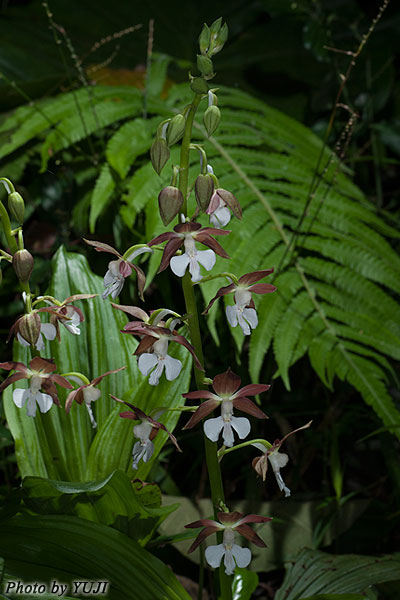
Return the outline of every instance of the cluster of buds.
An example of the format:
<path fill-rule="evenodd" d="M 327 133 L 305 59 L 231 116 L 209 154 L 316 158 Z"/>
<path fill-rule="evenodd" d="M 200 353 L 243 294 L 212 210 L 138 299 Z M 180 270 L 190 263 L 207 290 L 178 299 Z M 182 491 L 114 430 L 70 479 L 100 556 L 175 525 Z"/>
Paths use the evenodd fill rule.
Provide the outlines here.
<path fill-rule="evenodd" d="M 150 150 L 150 156 L 153 168 L 159 176 L 163 168 L 169 159 L 170 155 L 170 148 L 182 138 L 184 134 L 186 123 L 186 118 L 185 114 L 178 114 L 173 117 L 162 122 L 158 127 L 156 135 Z"/>

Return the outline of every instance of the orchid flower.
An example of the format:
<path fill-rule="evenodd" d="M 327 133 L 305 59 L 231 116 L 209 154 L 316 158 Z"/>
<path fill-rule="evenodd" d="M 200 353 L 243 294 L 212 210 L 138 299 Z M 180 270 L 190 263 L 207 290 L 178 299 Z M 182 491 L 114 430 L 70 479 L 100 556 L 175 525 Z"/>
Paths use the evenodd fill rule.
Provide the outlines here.
<path fill-rule="evenodd" d="M 265 547 L 266 545 L 263 541 L 247 523 L 264 523 L 273 519 L 253 514 L 245 516 L 242 513 L 236 512 L 227 513 L 223 512 L 216 513 L 220 522 L 209 519 L 202 519 L 186 525 L 185 528 L 193 528 L 204 527 L 188 551 L 189 553 L 193 551 L 211 534 L 219 531 L 223 531 L 223 541 L 221 544 L 208 546 L 205 551 L 205 556 L 208 563 L 211 567 L 215 568 L 219 567 L 223 556 L 224 558 L 225 573 L 233 576 L 236 565 L 241 568 L 247 567 L 251 560 L 251 551 L 247 548 L 243 548 L 234 543 L 235 531 L 239 533 L 254 544 L 260 547 Z"/>
<path fill-rule="evenodd" d="M 68 379 L 77 383 L 82 383 L 84 384 L 72 391 L 66 398 L 65 407 L 66 412 L 69 413 L 73 402 L 74 401 L 81 405 L 84 403 L 87 409 L 91 423 L 93 428 L 97 427 L 97 424 L 94 418 L 91 403 L 97 400 L 101 396 L 101 391 L 96 386 L 101 382 L 103 378 L 111 374 L 116 373 L 127 368 L 124 366 L 118 369 L 111 370 L 95 378 L 89 382 L 86 377 L 78 373 L 68 373 L 64 375 Z"/>
<path fill-rule="evenodd" d="M 225 258 L 229 258 L 228 254 L 211 235 L 226 235 L 231 232 L 213 228 L 201 228 L 201 224 L 196 222 L 186 222 L 178 224 L 174 228 L 174 232 L 168 232 L 161 234 L 149 242 L 147 246 L 152 246 L 168 240 L 164 250 L 159 270 L 160 272 L 166 269 L 170 264 L 171 269 L 176 276 L 183 277 L 188 266 L 192 281 L 196 282 L 201 280 L 200 267 L 200 263 L 208 272 L 212 269 L 215 263 L 216 259 L 215 253 Z M 195 240 L 209 247 L 210 250 L 198 251 L 195 244 Z M 174 256 L 176 252 L 184 244 L 185 252 L 179 256 Z"/>
<path fill-rule="evenodd" d="M 290 496 L 291 492 L 284 482 L 279 470 L 284 467 L 288 462 L 289 458 L 287 454 L 279 452 L 280 448 L 287 438 L 299 431 L 310 427 L 312 420 L 305 425 L 294 430 L 285 435 L 281 440 L 277 439 L 268 449 L 262 443 L 253 443 L 252 445 L 263 452 L 262 456 L 254 458 L 251 464 L 255 470 L 262 478 L 265 481 L 268 468 L 268 459 L 270 463 L 280 490 L 284 492 L 286 497 Z"/>
<path fill-rule="evenodd" d="M 60 302 L 50 296 L 39 297 L 36 299 L 47 303 L 50 306 L 46 309 L 50 314 L 50 323 L 56 328 L 56 336 L 59 342 L 61 339 L 60 335 L 59 322 L 73 335 L 80 335 L 80 323 L 84 321 L 84 316 L 81 309 L 72 305 L 73 302 L 93 298 L 97 296 L 97 294 L 75 294 Z"/>
<path fill-rule="evenodd" d="M 142 269 L 130 262 L 141 254 L 147 252 L 154 252 L 146 245 L 140 245 L 131 247 L 123 256 L 114 248 L 107 244 L 100 242 L 84 239 L 85 243 L 94 247 L 97 252 L 108 252 L 118 257 L 118 259 L 109 262 L 107 271 L 104 277 L 104 284 L 105 290 L 102 295 L 103 300 L 110 295 L 114 299 L 121 293 L 125 279 L 131 275 L 133 268 L 136 272 L 139 297 L 143 300 L 143 293 L 146 279 Z"/>
<path fill-rule="evenodd" d="M 165 431 L 179 452 L 182 452 L 174 435 L 168 431 L 164 425 L 146 414 L 140 409 L 127 402 L 123 401 L 112 395 L 111 396 L 114 400 L 127 406 L 132 410 L 120 413 L 120 417 L 130 419 L 136 421 L 140 421 L 140 424 L 133 426 L 134 435 L 139 440 L 134 444 L 132 453 L 133 457 L 133 461 L 132 468 L 136 470 L 141 459 L 146 463 L 150 460 L 154 452 L 154 447 L 153 440 L 161 429 Z"/>
<path fill-rule="evenodd" d="M 39 357 L 34 357 L 29 364 L 29 369 L 24 363 L 13 361 L 0 363 L 0 368 L 11 371 L 12 370 L 17 371 L 0 384 L 0 392 L 13 383 L 22 379 L 28 379 L 29 383 L 29 389 L 15 389 L 13 392 L 13 400 L 17 407 L 21 408 L 27 403 L 27 415 L 33 417 L 36 415 L 36 404 L 38 405 L 41 412 L 45 413 L 49 411 L 53 403 L 60 405 L 55 384 L 56 383 L 64 388 L 71 389 L 72 385 L 63 377 L 52 372 L 57 368 L 53 361 L 44 359 Z M 38 391 L 42 388 L 46 393 Z"/>
<path fill-rule="evenodd" d="M 213 227 L 220 228 L 226 226 L 229 222 L 231 218 L 231 210 L 238 219 L 242 219 L 242 211 L 239 203 L 233 194 L 230 192 L 221 188 L 219 188 L 214 191 L 207 209 L 206 213 L 210 215 L 210 222 Z"/>
<path fill-rule="evenodd" d="M 146 376 L 151 373 L 149 381 L 150 385 L 157 385 L 160 377 L 165 368 L 166 378 L 170 381 L 178 377 L 182 366 L 180 361 L 171 357 L 167 354 L 168 344 L 169 341 L 177 342 L 187 348 L 191 353 L 194 359 L 197 369 L 204 370 L 200 362 L 197 357 L 193 346 L 187 341 L 185 337 L 165 327 L 150 325 L 146 323 L 138 321 L 133 321 L 128 323 L 121 332 L 136 335 L 142 338 L 134 353 L 137 356 L 139 356 L 138 363 L 139 370 Z"/>
<path fill-rule="evenodd" d="M 235 301 L 234 305 L 226 307 L 226 314 L 228 321 L 232 327 L 240 326 L 244 335 L 249 335 L 252 329 L 256 328 L 258 324 L 258 319 L 254 303 L 252 299 L 252 293 L 263 294 L 274 292 L 276 289 L 275 285 L 262 283 L 253 285 L 256 282 L 272 273 L 273 269 L 269 269 L 252 272 L 244 275 L 239 278 L 237 283 L 232 283 L 219 289 L 219 290 L 209 303 L 203 314 L 207 314 L 214 303 L 219 297 L 226 295 L 230 293 L 234 293 Z"/>
<path fill-rule="evenodd" d="M 246 396 L 259 394 L 268 390 L 271 385 L 259 384 L 251 384 L 239 389 L 241 382 L 240 378 L 229 369 L 224 373 L 213 378 L 213 388 L 216 393 L 206 390 L 199 390 L 183 394 L 186 399 L 199 399 L 206 398 L 189 420 L 184 429 L 192 428 L 202 419 L 212 412 L 221 403 L 221 416 L 204 421 L 204 433 L 212 441 L 218 441 L 221 430 L 225 446 L 232 447 L 234 443 L 234 436 L 233 429 L 237 433 L 240 439 L 244 439 L 250 433 L 250 423 L 247 418 L 232 416 L 234 407 L 257 418 L 264 419 L 268 417 Z"/>

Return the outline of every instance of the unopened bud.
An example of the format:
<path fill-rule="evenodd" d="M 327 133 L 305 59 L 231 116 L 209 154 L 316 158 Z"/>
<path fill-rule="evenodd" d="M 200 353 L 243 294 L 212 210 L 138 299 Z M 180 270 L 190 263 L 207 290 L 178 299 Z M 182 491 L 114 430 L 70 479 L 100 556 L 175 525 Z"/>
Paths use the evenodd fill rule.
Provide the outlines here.
<path fill-rule="evenodd" d="M 24 212 L 25 208 L 24 201 L 21 195 L 17 192 L 13 192 L 8 195 L 8 206 L 11 217 L 20 224 L 23 224 Z"/>
<path fill-rule="evenodd" d="M 208 78 L 212 78 L 214 75 L 214 71 L 213 64 L 210 58 L 207 57 L 202 55 L 197 55 L 197 67 L 204 77 Z"/>
<path fill-rule="evenodd" d="M 35 312 L 32 312 L 25 315 L 19 320 L 18 325 L 18 332 L 27 342 L 34 347 L 39 337 L 41 323 L 39 315 Z"/>
<path fill-rule="evenodd" d="M 161 171 L 168 160 L 170 155 L 170 152 L 166 141 L 162 138 L 157 138 L 153 143 L 150 150 L 150 156 L 153 167 L 157 174 L 160 175 Z"/>
<path fill-rule="evenodd" d="M 177 142 L 183 137 L 185 129 L 186 121 L 185 117 L 181 113 L 172 118 L 168 126 L 166 137 L 168 146 L 171 146 Z"/>
<path fill-rule="evenodd" d="M 184 200 L 182 192 L 177 188 L 173 186 L 168 186 L 162 189 L 158 197 L 159 209 L 160 215 L 164 225 L 168 225 L 179 213 L 183 204 Z"/>
<path fill-rule="evenodd" d="M 197 94 L 207 94 L 209 90 L 209 87 L 206 81 L 201 77 L 196 77 L 192 79 L 191 84 L 190 86 L 193 92 Z"/>
<path fill-rule="evenodd" d="M 13 256 L 12 262 L 14 270 L 19 280 L 24 283 L 29 281 L 33 268 L 34 264 L 34 260 L 32 256 L 29 251 L 25 249 L 21 249 L 16 252 Z"/>
<path fill-rule="evenodd" d="M 230 209 L 236 218 L 241 219 L 242 217 L 242 210 L 239 202 L 234 195 L 230 192 L 221 188 L 218 188 L 215 193 L 217 194 Z"/>
<path fill-rule="evenodd" d="M 211 137 L 218 127 L 221 118 L 221 114 L 219 108 L 214 105 L 210 105 L 206 110 L 203 117 L 203 122 L 209 137 Z"/>
<path fill-rule="evenodd" d="M 195 182 L 195 193 L 196 201 L 201 211 L 205 212 L 207 209 L 214 191 L 214 183 L 213 178 L 209 175 L 205 175 L 199 174 Z"/>
<path fill-rule="evenodd" d="M 219 18 L 211 25 L 210 30 L 210 45 L 208 51 L 208 55 L 212 56 L 220 51 L 223 47 L 227 40 L 228 36 L 228 28 L 225 22 L 222 26 L 222 18 Z"/>
<path fill-rule="evenodd" d="M 206 54 L 209 47 L 210 43 L 211 36 L 209 27 L 205 24 L 204 24 L 198 40 L 201 53 Z"/>

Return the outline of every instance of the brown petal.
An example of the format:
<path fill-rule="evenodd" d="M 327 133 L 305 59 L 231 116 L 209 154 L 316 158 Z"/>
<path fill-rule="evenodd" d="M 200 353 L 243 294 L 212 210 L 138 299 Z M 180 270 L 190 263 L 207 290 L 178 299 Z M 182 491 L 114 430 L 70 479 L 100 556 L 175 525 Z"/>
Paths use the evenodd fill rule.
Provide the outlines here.
<path fill-rule="evenodd" d="M 147 243 L 147 244 L 150 248 L 151 246 L 159 244 L 167 240 L 171 240 L 178 237 L 175 233 L 171 232 L 165 232 L 157 236 Z"/>
<path fill-rule="evenodd" d="M 243 517 L 243 513 L 241 513 L 237 511 L 227 513 L 222 511 L 217 513 L 217 516 L 220 522 L 227 525 L 231 525 L 237 522 Z"/>
<path fill-rule="evenodd" d="M 5 388 L 19 380 L 27 378 L 27 375 L 20 372 L 18 374 L 18 372 L 11 375 L 3 381 L 1 385 L 0 386 L 0 392 L 2 392 Z"/>
<path fill-rule="evenodd" d="M 83 400 L 83 394 L 82 389 L 87 386 L 82 386 L 74 390 L 67 396 L 65 404 L 65 409 L 66 413 L 69 413 L 73 402 L 75 400 L 80 404 L 82 404 Z"/>
<path fill-rule="evenodd" d="M 259 283 L 261 284 L 256 284 L 248 288 L 250 292 L 260 294 L 272 293 L 272 292 L 276 291 L 277 287 L 271 284 Z"/>
<path fill-rule="evenodd" d="M 201 228 L 201 224 L 197 222 L 183 222 L 185 223 L 180 223 L 174 227 L 174 231 L 180 234 L 184 233 L 188 233 L 192 232 L 197 231 Z"/>
<path fill-rule="evenodd" d="M 182 394 L 182 396 L 188 399 L 200 399 L 204 398 L 220 400 L 216 395 L 211 392 L 207 390 L 197 390 L 195 391 L 194 391 Z"/>
<path fill-rule="evenodd" d="M 134 353 L 135 356 L 139 356 L 139 355 L 148 351 L 153 345 L 157 340 L 158 339 L 151 336 L 145 336 L 141 341 L 137 347 Z"/>
<path fill-rule="evenodd" d="M 28 370 L 24 363 L 15 361 L 6 361 L 8 362 L 0 363 L 0 368 L 4 369 L 5 370 L 16 370 L 27 375 L 28 371 Z"/>
<path fill-rule="evenodd" d="M 220 529 L 221 528 L 216 525 L 212 525 L 212 526 L 205 527 L 198 535 L 193 543 L 190 547 L 187 552 L 190 553 L 194 551 L 208 536 L 214 533 Z M 193 524 L 189 524 L 191 525 L 186 525 L 185 527 L 193 526 Z"/>
<path fill-rule="evenodd" d="M 72 389 L 73 385 L 65 378 L 57 374 L 52 374 L 50 378 L 53 381 L 62 387 L 66 388 L 67 389 Z"/>
<path fill-rule="evenodd" d="M 183 428 L 183 429 L 187 429 L 191 428 L 195 426 L 204 418 L 214 410 L 218 405 L 220 401 L 213 399 L 209 399 L 202 403 Z"/>
<path fill-rule="evenodd" d="M 55 404 L 59 405 L 60 407 L 60 402 L 58 398 L 57 391 L 57 390 L 54 384 L 49 378 L 44 378 L 46 379 L 42 379 L 42 384 L 41 386 L 43 390 L 51 396 Z"/>
<path fill-rule="evenodd" d="M 125 305 L 119 305 L 112 302 L 111 303 L 111 304 L 114 308 L 122 311 L 130 315 L 143 321 L 147 321 L 149 318 L 149 316 L 145 311 L 138 307 Z"/>
<path fill-rule="evenodd" d="M 233 283 L 229 285 L 221 288 L 220 288 L 217 293 L 214 297 L 209 303 L 207 307 L 203 313 L 201 314 L 205 315 L 207 314 L 214 303 L 218 298 L 230 293 L 231 293 L 236 290 L 236 285 Z"/>
<path fill-rule="evenodd" d="M 209 235 L 228 235 L 231 233 L 230 230 L 223 230 L 219 228 L 210 227 L 206 227 L 201 229 L 201 231 L 197 234 L 195 234 L 195 239 L 199 239 L 199 234 L 200 236 L 204 234 L 208 236 Z"/>
<path fill-rule="evenodd" d="M 141 300 L 144 301 L 144 297 L 143 294 L 146 281 L 146 278 L 144 273 L 142 269 L 136 265 L 132 264 L 131 265 L 136 272 L 137 276 L 137 281 L 138 293 Z"/>
<path fill-rule="evenodd" d="M 278 440 L 276 446 L 279 447 L 283 444 L 286 439 L 295 433 L 299 431 L 310 427 L 312 423 L 312 420 L 306 424 L 292 431 L 287 434 L 280 440 Z"/>
<path fill-rule="evenodd" d="M 210 248 L 217 254 L 222 257 L 229 259 L 230 257 L 218 242 L 213 238 L 209 234 L 200 232 L 202 233 L 197 234 L 195 240 Z M 229 231 L 225 231 L 222 233 L 230 233 Z M 216 230 L 219 231 L 221 230 Z"/>
<path fill-rule="evenodd" d="M 95 248 L 96 251 L 101 252 L 105 252 L 110 253 L 121 258 L 121 256 L 119 252 L 109 245 L 105 243 L 89 240 L 82 238 L 85 243 Z"/>
<path fill-rule="evenodd" d="M 108 371 L 101 375 L 95 378 L 91 381 L 91 385 L 94 386 L 98 385 L 103 378 L 111 374 L 119 372 L 126 369 L 126 366 L 123 366 L 123 367 L 113 370 Z"/>
<path fill-rule="evenodd" d="M 244 397 L 250 395 L 255 395 L 260 394 L 270 389 L 271 385 L 265 384 L 249 384 L 240 389 L 236 392 L 235 397 L 239 397 L 243 396 Z"/>
<path fill-rule="evenodd" d="M 253 272 L 248 273 L 244 275 L 239 278 L 239 284 L 249 285 L 271 274 L 274 270 L 273 268 L 269 268 L 271 269 L 260 270 Z"/>
<path fill-rule="evenodd" d="M 240 525 L 247 523 L 262 523 L 267 522 L 272 520 L 272 518 L 254 514 L 250 514 L 245 516 L 240 520 L 239 526 Z"/>
<path fill-rule="evenodd" d="M 237 375 L 232 372 L 230 368 L 225 372 L 214 377 L 213 382 L 213 387 L 218 396 L 230 396 L 234 394 L 239 387 L 241 383 L 241 378 Z"/>
<path fill-rule="evenodd" d="M 180 248 L 184 241 L 183 238 L 177 237 L 179 238 L 171 239 L 165 246 L 162 258 L 159 269 L 159 273 L 166 269 L 170 263 L 170 259 L 175 255 L 176 251 Z"/>
<path fill-rule="evenodd" d="M 40 357 L 34 357 L 29 364 L 30 369 L 34 371 L 40 371 L 46 373 L 50 373 L 56 370 L 57 367 L 53 359 L 44 359 Z"/>
<path fill-rule="evenodd" d="M 72 303 L 79 300 L 89 299 L 98 296 L 98 294 L 75 294 L 65 299 L 62 303 L 64 305 Z"/>
<path fill-rule="evenodd" d="M 257 418 L 262 419 L 268 418 L 266 414 L 253 402 L 249 398 L 243 397 L 239 397 L 233 400 L 233 406 L 239 410 Z"/>
<path fill-rule="evenodd" d="M 216 190 L 217 194 L 230 209 L 237 219 L 242 219 L 242 210 L 239 202 L 233 194 L 225 189 L 220 188 Z"/>
<path fill-rule="evenodd" d="M 267 457 L 264 453 L 262 456 L 257 457 L 252 460 L 252 466 L 256 472 L 262 479 L 264 481 L 266 480 L 266 476 L 268 468 L 268 462 Z"/>
<path fill-rule="evenodd" d="M 259 547 L 266 547 L 266 544 L 250 526 L 243 524 L 245 525 L 240 525 L 236 527 L 235 526 L 235 531 L 237 531 L 243 536 L 251 542 L 253 543 Z M 264 518 L 267 520 L 272 520 L 269 518 Z"/>
<path fill-rule="evenodd" d="M 180 335 L 173 335 L 172 340 L 182 345 L 188 349 L 191 353 L 192 355 L 197 369 L 201 371 L 205 371 L 199 360 L 195 352 L 195 348 L 188 342 L 184 336 Z"/>

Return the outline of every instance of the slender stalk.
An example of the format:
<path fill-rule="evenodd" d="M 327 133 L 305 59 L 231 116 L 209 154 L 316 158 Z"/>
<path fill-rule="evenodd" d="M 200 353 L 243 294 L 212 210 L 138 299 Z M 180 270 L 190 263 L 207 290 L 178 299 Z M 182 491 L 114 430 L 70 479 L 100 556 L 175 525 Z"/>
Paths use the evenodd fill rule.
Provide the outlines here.
<path fill-rule="evenodd" d="M 215 514 L 225 506 L 224 493 L 221 472 L 217 454 L 217 444 L 204 436 L 205 452 L 212 499 Z M 182 212 L 187 215 L 187 202 L 189 167 L 189 151 L 194 117 L 201 98 L 201 94 L 196 94 L 187 115 L 185 131 L 181 146 L 180 163 L 179 188 L 183 195 L 184 201 Z M 189 316 L 188 321 L 192 345 L 193 345 L 200 362 L 204 365 L 204 360 L 198 313 L 194 290 L 189 272 L 187 270 L 182 280 L 182 285 L 186 307 L 186 311 Z M 222 564 L 219 569 L 220 589 L 220 600 L 231 600 L 232 596 L 231 578 L 225 574 L 224 566 Z M 198 389 L 206 389 L 204 382 L 204 372 L 194 366 L 194 374 Z M 217 537 L 218 543 L 222 543 L 222 533 L 218 533 Z"/>

